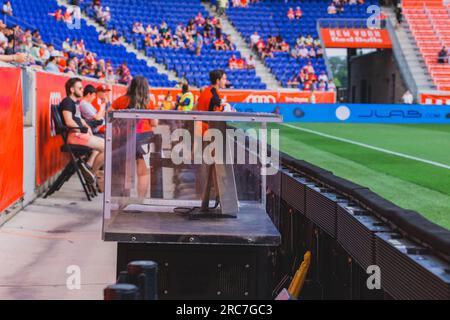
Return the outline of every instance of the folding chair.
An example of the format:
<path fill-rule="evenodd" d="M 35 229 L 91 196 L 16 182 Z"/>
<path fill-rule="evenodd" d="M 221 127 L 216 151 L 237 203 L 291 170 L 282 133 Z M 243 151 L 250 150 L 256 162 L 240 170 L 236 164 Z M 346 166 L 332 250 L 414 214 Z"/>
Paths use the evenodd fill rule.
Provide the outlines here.
<path fill-rule="evenodd" d="M 87 181 L 83 175 L 80 168 L 83 163 L 85 164 L 87 159 L 93 150 L 88 147 L 77 145 L 68 144 L 67 139 L 69 132 L 76 129 L 83 130 L 82 128 L 76 127 L 66 127 L 63 123 L 59 109 L 59 105 L 52 105 L 51 107 L 52 119 L 56 134 L 60 134 L 63 139 L 63 144 L 61 147 L 61 152 L 69 154 L 70 160 L 69 162 L 55 182 L 50 187 L 44 196 L 45 198 L 57 191 L 61 188 L 64 183 L 70 179 L 72 175 L 76 172 L 81 183 L 84 191 L 89 202 L 90 200 L 97 195 L 95 186 Z"/>

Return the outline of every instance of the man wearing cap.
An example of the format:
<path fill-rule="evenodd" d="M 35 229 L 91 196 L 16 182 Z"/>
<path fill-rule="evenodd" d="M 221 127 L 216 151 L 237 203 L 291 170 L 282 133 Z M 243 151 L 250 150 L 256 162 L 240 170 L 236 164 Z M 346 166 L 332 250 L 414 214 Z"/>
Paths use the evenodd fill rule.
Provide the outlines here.
<path fill-rule="evenodd" d="M 109 101 L 108 97 L 109 93 L 111 90 L 108 86 L 104 85 L 98 85 L 96 89 L 97 92 L 96 97 L 93 101 L 92 104 L 97 111 L 97 113 L 101 112 L 102 110 L 105 111 L 109 106 Z"/>

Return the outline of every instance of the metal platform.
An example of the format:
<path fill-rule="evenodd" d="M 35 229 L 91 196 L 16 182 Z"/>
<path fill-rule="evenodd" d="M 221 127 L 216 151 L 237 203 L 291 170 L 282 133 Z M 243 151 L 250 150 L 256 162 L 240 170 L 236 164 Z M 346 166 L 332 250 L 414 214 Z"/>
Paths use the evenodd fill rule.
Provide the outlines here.
<path fill-rule="evenodd" d="M 182 243 L 203 244 L 271 246 L 279 246 L 281 239 L 279 233 L 266 213 L 265 209 L 258 203 L 249 202 L 240 202 L 240 213 L 237 218 L 226 218 L 190 220 L 188 216 L 174 212 L 175 206 L 130 205 L 121 210 L 113 210 L 111 219 L 105 227 L 104 240 L 109 241 L 140 243 L 151 243 L 178 244 Z"/>

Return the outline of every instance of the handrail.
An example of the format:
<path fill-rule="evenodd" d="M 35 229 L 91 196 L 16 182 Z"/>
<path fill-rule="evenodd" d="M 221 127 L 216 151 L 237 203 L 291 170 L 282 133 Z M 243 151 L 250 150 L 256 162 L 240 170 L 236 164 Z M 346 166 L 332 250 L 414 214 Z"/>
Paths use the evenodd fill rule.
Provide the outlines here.
<path fill-rule="evenodd" d="M 386 21 L 386 26 L 390 36 L 392 45 L 392 49 L 400 71 L 404 81 L 411 92 L 417 101 L 419 100 L 418 91 L 418 87 L 416 82 L 406 61 L 406 58 L 399 41 L 394 27 L 388 18 Z"/>

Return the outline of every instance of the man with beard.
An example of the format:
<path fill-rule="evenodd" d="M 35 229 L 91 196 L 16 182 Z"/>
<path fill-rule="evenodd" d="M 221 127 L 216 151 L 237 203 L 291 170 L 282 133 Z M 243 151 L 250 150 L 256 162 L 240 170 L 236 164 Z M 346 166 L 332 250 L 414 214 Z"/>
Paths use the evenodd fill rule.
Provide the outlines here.
<path fill-rule="evenodd" d="M 82 172 L 88 182 L 93 183 L 96 181 L 96 176 L 101 175 L 100 169 L 103 165 L 104 159 L 104 139 L 94 136 L 92 131 L 81 115 L 80 108 L 80 101 L 83 96 L 83 91 L 82 80 L 79 78 L 71 78 L 65 83 L 66 96 L 62 101 L 60 105 L 60 109 L 65 126 L 69 128 L 69 133 L 67 139 L 67 144 L 86 146 L 94 150 L 88 160 L 86 165 L 81 166 Z"/>

